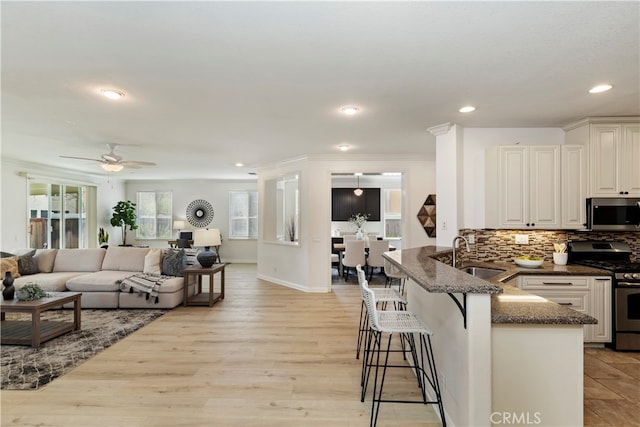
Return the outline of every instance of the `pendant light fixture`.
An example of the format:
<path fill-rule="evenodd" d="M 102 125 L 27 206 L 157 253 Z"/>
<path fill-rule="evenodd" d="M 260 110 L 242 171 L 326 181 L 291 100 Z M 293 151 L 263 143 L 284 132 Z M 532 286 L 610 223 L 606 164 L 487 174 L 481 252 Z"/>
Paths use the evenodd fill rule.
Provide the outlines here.
<path fill-rule="evenodd" d="M 360 196 L 363 194 L 363 190 L 360 188 L 359 183 L 359 175 L 361 174 L 356 174 L 357 178 L 357 187 L 358 188 L 354 189 L 354 194 L 359 197 Z"/>

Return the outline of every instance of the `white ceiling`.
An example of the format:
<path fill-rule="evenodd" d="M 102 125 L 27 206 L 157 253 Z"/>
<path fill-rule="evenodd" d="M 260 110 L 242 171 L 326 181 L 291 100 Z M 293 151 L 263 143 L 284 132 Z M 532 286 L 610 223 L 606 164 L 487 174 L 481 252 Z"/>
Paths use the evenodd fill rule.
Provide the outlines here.
<path fill-rule="evenodd" d="M 2 2 L 2 157 L 102 174 L 97 162 L 63 159 L 59 155 L 97 158 L 107 151 L 106 142 L 122 144 L 116 151 L 126 159 L 157 162 L 157 167 L 121 171 L 119 175 L 126 179 L 245 178 L 258 166 L 300 156 L 338 153 L 337 145 L 346 141 L 354 147 L 349 153 L 388 155 L 433 155 L 434 148 L 426 128 L 451 121 L 466 127 L 556 127 L 587 116 L 640 115 L 640 2 L 121 2 Z M 113 102 L 96 95 L 99 88 L 116 88 L 127 93 L 123 101 Z M 603 81 L 614 85 L 613 91 L 589 96 L 587 89 Z M 349 118 L 339 114 L 339 107 L 350 104 L 361 106 L 361 114 Z M 465 115 L 456 110 L 467 103 L 477 106 L 476 112 Z M 244 162 L 245 168 L 234 167 L 235 162 Z"/>

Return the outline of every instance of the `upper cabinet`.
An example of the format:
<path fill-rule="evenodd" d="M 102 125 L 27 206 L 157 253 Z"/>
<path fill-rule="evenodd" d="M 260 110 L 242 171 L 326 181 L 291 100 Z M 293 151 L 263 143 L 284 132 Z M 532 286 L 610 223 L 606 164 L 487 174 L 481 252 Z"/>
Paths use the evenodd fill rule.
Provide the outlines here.
<path fill-rule="evenodd" d="M 565 143 L 572 145 L 584 145 L 588 151 L 589 163 L 588 177 L 589 187 L 587 197 L 640 197 L 640 132 L 640 117 L 591 117 L 569 125 L 564 128 L 566 132 Z"/>
<path fill-rule="evenodd" d="M 586 224 L 586 215 L 585 202 L 588 192 L 588 166 L 587 157 L 588 147 L 583 145 L 561 145 L 561 206 L 562 228 L 571 229 L 582 229 Z"/>
<path fill-rule="evenodd" d="M 560 228 L 561 223 L 560 210 L 560 146 L 496 146 L 487 152 L 486 223 L 488 228 Z"/>
<path fill-rule="evenodd" d="M 592 124 L 590 131 L 591 185 L 591 197 L 640 197 L 640 124 Z"/>

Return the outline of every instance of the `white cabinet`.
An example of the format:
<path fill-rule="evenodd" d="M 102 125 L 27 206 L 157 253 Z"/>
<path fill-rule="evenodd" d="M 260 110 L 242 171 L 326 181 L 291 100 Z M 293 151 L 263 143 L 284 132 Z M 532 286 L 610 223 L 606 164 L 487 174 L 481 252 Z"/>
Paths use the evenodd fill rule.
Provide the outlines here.
<path fill-rule="evenodd" d="M 560 227 L 560 146 L 496 146 L 487 152 L 486 222 L 488 228 L 539 228 L 544 229 Z"/>
<path fill-rule="evenodd" d="M 640 197 L 640 124 L 592 124 L 590 129 L 591 189 L 591 196 L 596 197 Z"/>
<path fill-rule="evenodd" d="M 587 147 L 583 145 L 563 145 L 561 148 L 561 203 L 562 228 L 573 229 L 577 229 L 584 228 L 586 224 L 586 215 L 585 202 L 588 192 L 588 178 Z"/>
<path fill-rule="evenodd" d="M 598 324 L 594 325 L 585 325 L 587 341 L 596 342 L 612 342 L 612 326 L 611 322 L 612 316 L 612 281 L 610 277 L 591 277 L 590 282 L 591 300 L 590 304 L 591 310 L 588 314 L 594 317 L 598 320 Z"/>
<path fill-rule="evenodd" d="M 519 276 L 518 287 L 531 293 L 542 297 L 580 312 L 590 315 L 598 320 L 598 325 L 584 325 L 584 342 L 610 342 L 612 337 L 611 332 L 611 291 L 611 277 L 573 276 L 527 276 Z"/>

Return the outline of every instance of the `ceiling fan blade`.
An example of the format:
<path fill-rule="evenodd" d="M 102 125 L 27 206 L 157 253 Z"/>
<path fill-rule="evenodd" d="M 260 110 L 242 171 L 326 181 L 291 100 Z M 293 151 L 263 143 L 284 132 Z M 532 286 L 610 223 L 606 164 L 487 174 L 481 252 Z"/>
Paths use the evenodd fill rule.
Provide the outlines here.
<path fill-rule="evenodd" d="M 118 164 L 129 167 L 136 166 L 156 166 L 156 163 L 152 162 L 140 161 L 129 160 L 131 161 L 126 160 L 118 162 Z"/>
<path fill-rule="evenodd" d="M 95 162 L 105 163 L 105 161 L 104 160 L 88 158 L 81 157 L 67 156 L 60 156 L 61 158 L 65 158 L 82 160 L 97 161 Z"/>
<path fill-rule="evenodd" d="M 118 162 L 122 160 L 122 157 L 114 153 L 114 151 L 118 146 L 118 144 L 112 143 L 107 143 L 107 145 L 110 150 L 110 152 L 102 155 L 101 157 L 106 161 L 109 162 Z"/>

